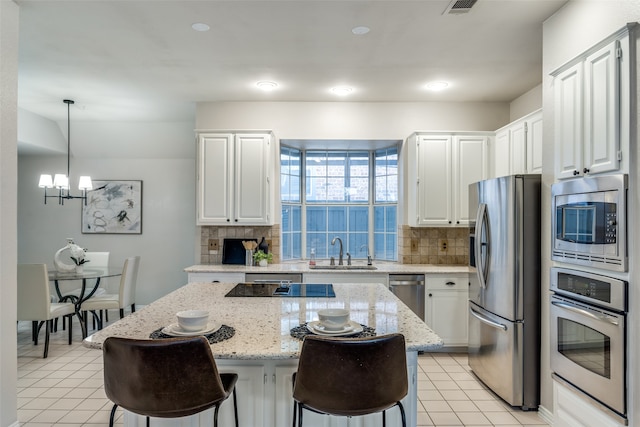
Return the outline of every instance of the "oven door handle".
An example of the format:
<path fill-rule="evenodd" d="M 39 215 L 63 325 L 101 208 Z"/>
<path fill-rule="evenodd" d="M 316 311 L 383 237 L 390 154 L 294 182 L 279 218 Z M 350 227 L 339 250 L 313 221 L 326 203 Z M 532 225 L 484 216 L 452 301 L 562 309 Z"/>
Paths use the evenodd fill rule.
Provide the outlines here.
<path fill-rule="evenodd" d="M 504 330 L 502 331 L 506 331 L 509 329 L 506 325 L 498 323 L 486 318 L 479 313 L 472 309 L 474 308 L 469 307 L 469 312 L 480 321 L 494 328 Z"/>
<path fill-rule="evenodd" d="M 593 319 L 609 323 L 618 326 L 619 322 L 614 318 L 610 316 L 601 316 L 594 314 L 588 310 L 582 309 L 568 303 L 556 301 L 552 301 L 551 303 L 556 306 L 561 308 L 566 309 L 575 313 L 589 317 Z"/>

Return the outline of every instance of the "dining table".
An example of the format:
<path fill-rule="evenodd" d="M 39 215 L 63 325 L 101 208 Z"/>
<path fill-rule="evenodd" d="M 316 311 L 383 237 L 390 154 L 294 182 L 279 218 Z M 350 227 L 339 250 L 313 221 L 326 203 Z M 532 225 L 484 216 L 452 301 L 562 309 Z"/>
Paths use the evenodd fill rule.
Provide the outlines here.
<path fill-rule="evenodd" d="M 49 281 L 53 282 L 59 302 L 72 302 L 75 307 L 75 313 L 79 320 L 82 332 L 83 339 L 87 337 L 87 326 L 81 308 L 82 303 L 94 295 L 99 287 L 102 278 L 122 276 L 122 267 L 96 267 L 88 268 L 84 267 L 82 271 L 66 271 L 48 270 L 48 277 Z M 60 287 L 60 281 L 81 281 L 81 286 L 78 294 L 65 293 Z"/>

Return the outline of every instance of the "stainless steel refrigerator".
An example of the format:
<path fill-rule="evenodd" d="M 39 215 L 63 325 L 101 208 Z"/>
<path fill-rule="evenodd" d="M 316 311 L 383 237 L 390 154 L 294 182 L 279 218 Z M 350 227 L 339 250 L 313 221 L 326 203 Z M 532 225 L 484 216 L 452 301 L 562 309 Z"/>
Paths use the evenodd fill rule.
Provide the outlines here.
<path fill-rule="evenodd" d="M 469 206 L 471 218 L 477 218 L 472 226 L 470 238 L 469 331 L 468 357 L 470 367 L 478 378 L 509 404 L 526 410 L 537 409 L 539 403 L 540 349 L 540 264 L 541 234 L 540 175 L 513 175 L 483 181 L 469 185 Z"/>

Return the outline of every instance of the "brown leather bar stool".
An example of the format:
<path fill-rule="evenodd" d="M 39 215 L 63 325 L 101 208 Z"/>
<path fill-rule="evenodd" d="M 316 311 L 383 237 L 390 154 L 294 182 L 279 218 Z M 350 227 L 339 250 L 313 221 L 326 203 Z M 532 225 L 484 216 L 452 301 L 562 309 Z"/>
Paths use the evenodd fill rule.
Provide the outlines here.
<path fill-rule="evenodd" d="M 174 418 L 192 415 L 214 407 L 214 427 L 218 426 L 218 411 L 221 404 L 233 393 L 235 426 L 238 427 L 237 401 L 235 387 L 238 378 L 237 374 L 225 373 L 219 374 L 207 339 L 202 336 L 153 340 L 141 340 L 113 337 L 107 338 L 103 345 L 104 377 L 104 386 L 106 395 L 113 403 L 109 425 L 113 426 L 115 411 L 118 406 L 137 414 L 147 416 L 147 427 L 149 426 L 149 417 Z"/>
<path fill-rule="evenodd" d="M 405 340 L 401 333 L 370 338 L 355 338 L 351 339 L 323 337 L 310 335 L 305 337 L 300 356 L 298 369 L 293 379 L 294 383 L 293 394 L 294 402 L 293 427 L 296 427 L 296 411 L 298 420 L 298 427 L 302 427 L 304 409 L 323 414 L 350 417 L 382 412 L 383 426 L 386 426 L 385 411 L 397 405 L 399 407 L 403 427 L 407 426 L 403 404 L 399 401 L 408 393 Z"/>

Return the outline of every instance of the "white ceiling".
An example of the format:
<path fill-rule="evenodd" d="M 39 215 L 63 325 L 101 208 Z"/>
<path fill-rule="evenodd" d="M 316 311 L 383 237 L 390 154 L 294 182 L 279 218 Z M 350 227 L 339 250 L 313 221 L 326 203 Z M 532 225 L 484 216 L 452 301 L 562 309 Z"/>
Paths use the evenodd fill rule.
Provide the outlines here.
<path fill-rule="evenodd" d="M 66 120 L 65 98 L 75 99 L 72 120 L 101 120 L 170 121 L 193 120 L 197 101 L 502 101 L 513 100 L 541 82 L 542 22 L 565 4 L 567 0 L 479 0 L 469 13 L 460 15 L 443 14 L 450 0 L 350 0 L 299 0 L 277 1 L 212 0 L 188 1 L 20 0 L 19 107 L 54 120 Z M 443 92 L 428 92 L 422 87 L 431 80 L 448 80 L 452 86 Z M 259 79 L 279 82 L 279 89 L 265 94 L 253 86 Z M 338 98 L 328 90 L 335 85 L 351 85 L 355 90 L 349 97 Z M 210 25 L 210 32 L 196 32 L 190 26 L 197 21 Z M 370 33 L 357 37 L 350 30 L 357 26 L 370 26 Z"/>

